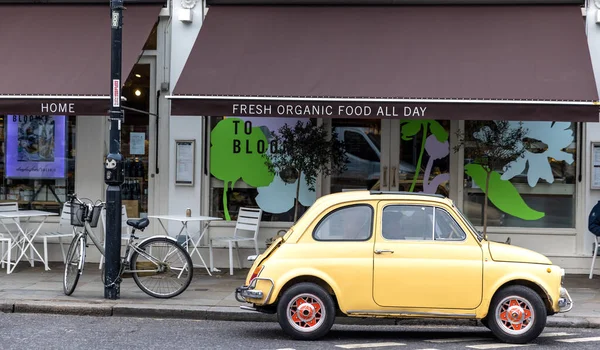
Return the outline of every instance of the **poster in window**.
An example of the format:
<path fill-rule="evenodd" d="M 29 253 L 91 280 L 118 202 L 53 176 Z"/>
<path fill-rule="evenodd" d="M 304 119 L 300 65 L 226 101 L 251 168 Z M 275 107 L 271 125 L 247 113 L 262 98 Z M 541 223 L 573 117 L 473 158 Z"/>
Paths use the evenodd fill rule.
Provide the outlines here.
<path fill-rule="evenodd" d="M 194 186 L 194 171 L 195 165 L 194 160 L 195 140 L 176 140 L 176 177 L 175 181 L 176 185 Z"/>
<path fill-rule="evenodd" d="M 65 178 L 66 172 L 66 115 L 8 115 L 6 122 L 7 127 L 6 136 L 6 178 L 35 179 L 58 179 Z"/>

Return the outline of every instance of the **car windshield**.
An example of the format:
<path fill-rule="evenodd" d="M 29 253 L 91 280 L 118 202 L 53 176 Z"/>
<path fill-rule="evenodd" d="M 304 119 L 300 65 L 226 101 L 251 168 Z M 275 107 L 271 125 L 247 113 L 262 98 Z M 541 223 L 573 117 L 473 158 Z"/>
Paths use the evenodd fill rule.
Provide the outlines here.
<path fill-rule="evenodd" d="M 458 207 L 454 206 L 454 207 L 462 218 L 464 222 L 468 225 L 472 232 L 474 232 L 479 240 L 480 241 L 484 240 L 483 239 L 483 236 L 481 232 L 475 228 L 468 218 L 463 214 L 463 213 Z"/>

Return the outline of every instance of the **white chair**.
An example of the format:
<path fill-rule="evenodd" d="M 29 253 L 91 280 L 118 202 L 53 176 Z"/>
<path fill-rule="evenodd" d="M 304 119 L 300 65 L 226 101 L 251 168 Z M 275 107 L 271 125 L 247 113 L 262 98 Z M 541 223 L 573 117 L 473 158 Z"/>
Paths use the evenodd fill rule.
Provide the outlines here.
<path fill-rule="evenodd" d="M 242 269 L 239 253 L 239 242 L 248 241 L 254 242 L 255 251 L 257 255 L 259 254 L 257 238 L 262 214 L 262 210 L 254 208 L 240 208 L 233 236 L 231 237 L 211 237 L 209 243 L 210 265 L 214 267 L 213 262 L 212 241 L 224 241 L 228 242 L 229 254 L 230 275 L 233 275 L 233 244 L 235 244 L 237 255 L 238 266 Z M 252 233 L 249 236 L 241 235 L 239 231 L 244 231 Z"/>
<path fill-rule="evenodd" d="M 74 228 L 71 224 L 70 217 L 71 219 L 71 206 L 70 202 L 64 202 L 63 207 L 57 231 L 49 232 L 45 232 L 37 235 L 36 239 L 43 239 L 44 259 L 45 269 L 46 271 L 50 270 L 48 263 L 48 239 L 57 238 L 59 242 L 63 259 L 63 263 L 66 264 L 66 256 L 65 249 L 63 243 L 62 238 L 66 238 L 69 240 L 68 244 L 70 244 L 70 240 L 74 237 Z"/>
<path fill-rule="evenodd" d="M 593 256 L 590 270 L 589 279 L 592 279 L 593 277 L 593 272 L 596 258 L 600 250 L 600 236 L 593 236 L 595 237 L 593 253 Z"/>
<path fill-rule="evenodd" d="M 4 237 L 1 233 L 0 235 L 0 267 L 3 269 L 6 263 L 7 267 L 7 274 L 10 274 L 11 270 L 10 266 L 14 263 L 11 262 L 11 248 L 12 241 L 10 237 Z"/>
<path fill-rule="evenodd" d="M 15 222 L 11 219 L 0 219 L 0 230 L 7 231 L 4 233 L 0 233 L 0 254 L 1 265 L 3 269 L 5 262 L 8 266 L 7 269 L 7 273 L 10 273 L 11 259 L 11 248 L 13 243 L 19 239 L 20 233 L 17 231 Z M 7 212 L 18 211 L 18 202 L 2 202 L 0 205 L 0 212 Z M 21 222 L 17 217 L 16 222 Z M 4 248 L 6 244 L 7 248 Z"/>
<path fill-rule="evenodd" d="M 121 222 L 121 240 L 128 241 L 130 237 L 130 228 L 127 224 L 128 217 L 125 205 L 122 205 Z M 104 237 L 103 244 L 105 248 L 106 234 L 106 207 L 104 207 L 101 212 L 101 217 Z M 104 262 L 104 255 L 101 255 L 99 266 L 101 270 Z"/>

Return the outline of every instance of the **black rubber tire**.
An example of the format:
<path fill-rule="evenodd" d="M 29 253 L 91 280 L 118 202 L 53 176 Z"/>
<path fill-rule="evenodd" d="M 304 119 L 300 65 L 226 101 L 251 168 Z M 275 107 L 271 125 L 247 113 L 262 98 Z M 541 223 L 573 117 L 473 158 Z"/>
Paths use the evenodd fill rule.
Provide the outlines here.
<path fill-rule="evenodd" d="M 487 318 L 483 318 L 485 319 L 481 319 L 480 321 L 483 326 L 489 329 L 489 323 Z"/>
<path fill-rule="evenodd" d="M 335 308 L 334 301 L 330 294 L 320 286 L 313 283 L 305 283 L 297 284 L 285 291 L 279 301 L 277 307 L 277 316 L 279 324 L 285 333 L 297 340 L 315 340 L 321 338 L 327 334 L 333 325 L 335 320 Z M 292 312 L 297 312 L 298 308 L 294 311 L 292 309 L 291 303 L 299 298 L 303 296 L 314 300 L 313 304 L 308 302 L 304 303 L 308 309 L 306 316 L 311 316 L 310 322 L 317 317 L 319 312 L 321 312 L 319 320 L 315 322 L 315 325 L 311 326 L 306 322 L 299 321 L 295 322 L 290 314 Z M 317 310 L 313 316 L 312 311 L 316 302 L 322 310 Z M 311 327 L 316 327 L 312 330 L 307 329 Z M 309 326 L 302 326 L 303 323 Z M 299 330 L 304 327 L 306 329 Z"/>
<path fill-rule="evenodd" d="M 171 272 L 171 268 L 174 264 L 181 265 L 175 267 L 183 269 L 187 264 L 187 273 L 184 273 L 183 278 L 179 278 L 171 279 L 171 284 L 177 288 L 167 292 L 161 292 L 153 288 L 147 281 L 146 276 L 142 276 L 137 272 L 132 272 L 133 279 L 140 289 L 149 295 L 158 298 L 172 298 L 184 292 L 190 284 L 193 277 L 193 265 L 192 260 L 188 252 L 175 242 L 165 237 L 156 237 L 148 240 L 138 246 L 139 249 L 146 251 L 146 253 L 161 261 L 165 259 L 161 256 L 158 257 L 156 253 L 151 253 L 149 247 L 158 244 L 162 248 L 166 247 L 166 255 L 179 257 L 178 261 L 168 263 L 169 269 L 163 277 L 168 278 L 167 274 Z M 131 257 L 130 264 L 130 269 L 135 271 L 138 258 L 141 257 L 137 251 L 134 251 Z M 169 282 L 165 283 L 163 278 L 158 286 L 166 286 Z M 170 254 L 175 251 L 179 254 Z"/>
<path fill-rule="evenodd" d="M 547 316 L 547 311 L 543 301 L 539 295 L 531 289 L 525 286 L 513 285 L 502 289 L 493 297 L 487 317 L 489 328 L 497 338 L 506 343 L 519 344 L 525 344 L 537 338 L 546 326 Z M 521 323 L 522 329 L 510 329 L 513 325 L 507 321 L 503 321 L 501 317 L 503 307 L 511 300 L 515 300 L 519 306 L 515 306 L 517 315 L 523 308 L 530 311 L 532 319 Z"/>
<path fill-rule="evenodd" d="M 84 238 L 82 235 L 78 234 L 73 239 L 70 245 L 66 258 L 66 262 L 64 270 L 63 279 L 63 290 L 65 295 L 71 295 L 74 291 L 78 282 L 80 276 L 82 272 L 82 267 L 80 262 L 83 258 L 84 252 L 81 251 L 82 242 Z"/>

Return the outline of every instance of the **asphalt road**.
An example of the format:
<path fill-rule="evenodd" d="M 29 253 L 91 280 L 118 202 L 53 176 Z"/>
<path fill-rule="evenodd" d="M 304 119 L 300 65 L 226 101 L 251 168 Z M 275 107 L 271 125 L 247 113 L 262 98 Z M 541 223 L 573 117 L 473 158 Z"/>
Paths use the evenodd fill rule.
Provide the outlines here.
<path fill-rule="evenodd" d="M 336 325 L 325 339 L 317 342 L 305 342 L 289 340 L 276 323 L 231 322 L 165 319 L 46 315 L 40 314 L 0 314 L 0 348 L 5 350 L 12 349 L 90 349 L 94 350 L 109 349 L 234 349 L 257 350 L 372 349 L 429 349 L 513 349 L 520 348 L 557 349 L 598 349 L 600 345 L 600 329 L 548 328 L 534 343 L 519 347 L 498 342 L 487 329 L 478 327 L 356 326 Z"/>

